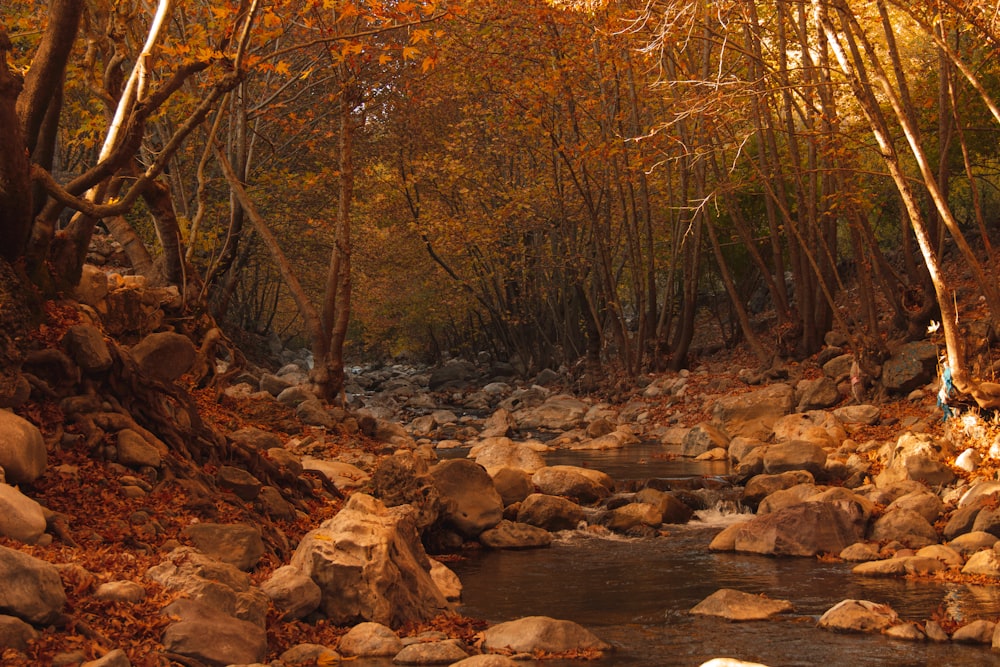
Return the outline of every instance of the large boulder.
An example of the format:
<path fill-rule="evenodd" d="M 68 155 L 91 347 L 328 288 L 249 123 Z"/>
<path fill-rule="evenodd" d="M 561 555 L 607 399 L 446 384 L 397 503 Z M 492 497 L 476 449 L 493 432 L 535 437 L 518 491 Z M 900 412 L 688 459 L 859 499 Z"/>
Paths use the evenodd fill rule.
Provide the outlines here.
<path fill-rule="evenodd" d="M 794 405 L 794 390 L 789 384 L 779 383 L 755 391 L 727 396 L 716 401 L 711 410 L 712 422 L 720 426 L 731 437 L 740 436 L 765 440 L 769 437 L 774 424 L 779 418 L 792 412 Z"/>
<path fill-rule="evenodd" d="M 37 625 L 44 625 L 56 622 L 62 617 L 62 611 L 67 599 L 58 570 L 49 563 L 12 549 L 0 546 L 0 579 L 3 583 L 0 587 L 0 613 L 14 616 Z"/>
<path fill-rule="evenodd" d="M 485 530 L 496 526 L 503 517 L 503 501 L 496 489 L 490 476 L 482 466 L 468 459 L 451 459 L 442 461 L 431 468 L 430 472 L 441 499 L 440 520 L 465 538 L 474 539 Z"/>
<path fill-rule="evenodd" d="M 573 622 L 541 616 L 530 616 L 492 626 L 483 632 L 483 647 L 488 650 L 521 652 L 530 653 L 537 651 L 552 653 L 563 653 L 571 651 L 596 651 L 601 652 L 610 650 L 611 646 L 581 626 Z"/>
<path fill-rule="evenodd" d="M 864 600 L 847 599 L 842 601 L 824 613 L 819 620 L 818 627 L 842 632 L 880 632 L 899 622 L 898 614 L 886 605 Z"/>
<path fill-rule="evenodd" d="M 727 433 L 717 426 L 707 422 L 703 422 L 691 428 L 684 437 L 681 443 L 681 455 L 687 457 L 696 457 L 713 449 L 720 448 L 727 449 L 730 439 Z"/>
<path fill-rule="evenodd" d="M 936 372 L 938 348 L 932 341 L 917 341 L 902 345 L 883 365 L 881 379 L 882 384 L 889 392 L 901 394 L 905 394 L 930 382 Z"/>
<path fill-rule="evenodd" d="M 7 410 L 0 410 L 0 467 L 4 470 L 7 482 L 12 484 L 29 483 L 38 479 L 45 471 L 47 460 L 47 452 L 41 432 L 34 424 Z"/>
<path fill-rule="evenodd" d="M 859 526 L 856 517 L 834 504 L 821 502 L 805 502 L 754 518 L 740 525 L 735 534 L 734 546 L 736 551 L 775 555 L 804 556 L 810 557 L 826 553 L 838 554 L 846 547 L 861 540 L 863 536 L 863 526 Z"/>
<path fill-rule="evenodd" d="M 217 560 L 234 566 L 245 571 L 252 569 L 263 555 L 265 548 L 258 528 L 248 524 L 219 524 L 207 522 L 187 525 L 182 532 L 191 540 L 199 551 Z"/>
<path fill-rule="evenodd" d="M 348 624 L 371 620 L 394 628 L 409 622 L 427 621 L 448 609 L 448 604 L 430 575 L 430 561 L 425 552 L 416 529 L 413 511 L 404 506 L 389 508 L 371 496 L 355 492 L 338 514 L 304 536 L 289 563 L 314 580 L 322 591 L 321 611 L 335 624 Z"/>
<path fill-rule="evenodd" d="M 562 394 L 549 397 L 539 406 L 518 411 L 515 415 L 519 428 L 524 429 L 541 429 L 563 431 L 572 429 L 581 425 L 589 409 L 589 405 L 574 397 Z"/>
<path fill-rule="evenodd" d="M 267 635 L 263 627 L 238 619 L 215 609 L 209 605 L 189 599 L 178 599 L 163 609 L 163 615 L 179 619 L 167 627 L 163 637 L 164 649 L 182 656 L 193 658 L 206 665 L 221 667 L 233 664 L 251 664 L 263 662 L 267 649 Z"/>
<path fill-rule="evenodd" d="M 803 440 L 798 440 L 769 445 L 764 452 L 763 460 L 765 473 L 772 475 L 793 471 L 805 471 L 812 474 L 814 478 L 824 475 L 827 458 L 826 450 L 817 444 Z"/>
<path fill-rule="evenodd" d="M 946 462 L 950 453 L 946 445 L 940 440 L 931 435 L 922 433 L 918 434 L 908 432 L 901 435 L 893 446 L 888 448 L 885 465 L 881 473 L 877 475 L 875 480 L 876 486 L 884 488 L 901 481 L 910 480 L 926 483 L 931 486 L 949 485 L 955 478 L 955 473 Z"/>
<path fill-rule="evenodd" d="M 582 508 L 576 503 L 564 498 L 540 493 L 534 493 L 526 498 L 521 504 L 516 517 L 518 522 L 525 523 L 550 531 L 573 530 L 584 520 L 584 513 Z"/>
<path fill-rule="evenodd" d="M 610 476 L 598 470 L 568 465 L 557 465 L 540 468 L 532 477 L 532 482 L 539 492 L 550 495 L 570 498 L 584 504 L 595 503 L 609 496 L 614 491 L 614 482 Z"/>
<path fill-rule="evenodd" d="M 491 475 L 496 471 L 502 468 L 510 468 L 523 470 L 532 473 L 545 466 L 545 460 L 533 445 L 522 443 L 517 443 L 508 438 L 503 436 L 486 438 L 471 450 L 469 456 L 478 464 L 484 467 Z"/>

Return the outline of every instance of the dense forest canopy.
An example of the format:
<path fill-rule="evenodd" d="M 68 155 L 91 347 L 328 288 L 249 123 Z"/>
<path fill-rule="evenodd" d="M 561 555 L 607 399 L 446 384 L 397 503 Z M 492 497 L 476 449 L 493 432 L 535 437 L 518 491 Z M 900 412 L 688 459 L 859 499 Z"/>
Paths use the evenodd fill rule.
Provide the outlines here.
<path fill-rule="evenodd" d="M 487 353 L 526 372 L 583 360 L 588 372 L 611 363 L 630 373 L 685 365 L 704 340 L 745 341 L 765 368 L 776 357 L 815 353 L 831 328 L 844 331 L 863 366 L 877 366 L 890 340 L 919 336 L 939 320 L 958 387 L 974 390 L 979 374 L 960 334 L 976 319 L 990 324 L 1000 311 L 994 244 L 1000 224 L 1000 61 L 995 56 L 1000 25 L 991 2 L 953 0 L 920 3 L 848 0 L 692 2 L 313 0 L 111 3 L 104 0 L 9 1 L 0 22 L 0 254 L 43 297 L 67 291 L 78 281 L 95 233 L 120 242 L 130 269 L 157 284 L 178 285 L 192 312 L 208 312 L 231 336 L 278 337 L 312 347 L 315 380 L 331 399 L 342 391 L 345 357 Z M 958 297 L 945 269 L 957 263 L 981 285 L 981 309 L 956 313 Z"/>

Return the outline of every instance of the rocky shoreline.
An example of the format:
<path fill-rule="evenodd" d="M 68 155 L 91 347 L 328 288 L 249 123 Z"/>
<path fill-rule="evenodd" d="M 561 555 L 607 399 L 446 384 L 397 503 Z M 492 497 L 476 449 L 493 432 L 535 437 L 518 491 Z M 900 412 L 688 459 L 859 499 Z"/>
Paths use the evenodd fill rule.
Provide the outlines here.
<path fill-rule="evenodd" d="M 224 391 L 229 400 L 282 407 L 301 427 L 292 433 L 250 426 L 221 433 L 214 445 L 266 465 L 267 480 L 234 463 L 206 468 L 204 477 L 169 489 L 191 506 L 215 493 L 253 509 L 260 520 L 220 521 L 214 508 L 188 516 L 176 536 L 161 526 L 162 516 L 130 514 L 132 537 L 118 545 L 74 534 L 73 517 L 37 502 L 31 491 L 51 477 L 86 483 L 72 464 L 49 465 L 53 450 L 83 446 L 86 432 L 69 428 L 52 433 L 16 413 L 45 387 L 75 421 L 101 426 L 92 448 L 106 465 L 111 496 L 142 504 L 167 487 L 175 448 L 94 392 L 119 363 L 139 367 L 166 387 L 179 388 L 197 369 L 200 351 L 188 337 L 169 331 L 141 331 L 130 347 L 108 338 L 101 324 L 133 302 L 138 322 L 163 321 L 172 298 L 127 281 L 92 287 L 100 277 L 90 272 L 80 313 L 54 340 L 58 354 L 39 355 L 26 368 L 25 392 L 0 414 L 0 576 L 0 650 L 5 664 L 33 664 L 40 637 L 48 637 L 48 650 L 81 631 L 68 604 L 159 605 L 158 646 L 139 655 L 127 642 L 98 634 L 81 650 L 71 643 L 47 656 L 53 664 L 113 667 L 137 664 L 246 665 L 332 664 L 342 659 L 391 658 L 394 664 L 501 665 L 536 656 L 592 657 L 614 649 L 578 624 L 535 616 L 455 636 L 444 630 L 407 631 L 453 613 L 462 585 L 445 561 L 471 542 L 489 549 L 545 548 L 556 531 L 580 529 L 661 540 L 666 525 L 684 523 L 719 496 L 719 486 L 753 514 L 719 533 L 710 549 L 779 556 L 832 557 L 855 563 L 853 576 L 967 578 L 1000 584 L 998 441 L 996 425 L 970 412 L 943 423 L 934 405 L 936 348 L 929 341 L 903 346 L 882 370 L 881 388 L 900 397 L 892 409 L 851 400 L 850 357 L 834 336 L 816 360 L 763 375 L 740 369 L 730 361 L 708 362 L 695 370 L 640 378 L 635 389 L 613 402 L 571 395 L 566 376 L 550 371 L 528 383 L 516 383 L 503 365 L 457 361 L 432 370 L 403 365 L 352 370 L 348 408 L 326 406 L 309 391 L 308 355 L 285 352 L 285 366 L 273 373 L 247 368 Z M 550 451 L 621 449 L 655 442 L 664 455 L 728 463 L 730 474 L 705 488 L 673 488 L 659 479 L 625 490 L 599 469 L 545 463 Z M 950 623 L 941 619 L 900 619 L 893 610 L 872 601 L 844 600 L 821 617 L 820 627 L 838 631 L 881 632 L 899 640 L 981 643 L 985 652 L 1000 647 L 997 618 Z M 691 611 L 736 620 L 766 619 L 787 611 L 793 603 L 723 589 Z M 75 551 L 97 547 L 147 555 L 151 565 L 128 580 L 85 570 L 73 562 Z M 276 654 L 269 637 L 294 622 L 338 626 L 336 643 L 297 643 Z M 293 543 L 279 527 L 310 519 L 293 486 L 305 486 L 333 510 Z M 331 447 L 333 439 L 366 441 L 366 447 Z M 465 457 L 441 458 L 438 452 L 463 448 Z"/>

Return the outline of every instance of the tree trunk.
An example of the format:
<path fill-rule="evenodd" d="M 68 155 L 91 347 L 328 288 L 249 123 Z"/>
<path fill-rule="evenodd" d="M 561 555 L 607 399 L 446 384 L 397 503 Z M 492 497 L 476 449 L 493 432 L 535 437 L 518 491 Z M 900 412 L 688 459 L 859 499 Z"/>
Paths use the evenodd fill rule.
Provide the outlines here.
<path fill-rule="evenodd" d="M 7 61 L 7 55 L 12 46 L 5 31 L 0 27 L 0 127 L 5 128 L 0 134 L 0 256 L 12 263 L 20 257 L 30 236 L 32 221 L 32 189 L 30 175 L 30 165 L 24 137 L 16 108 L 23 86 L 21 79 L 10 70 Z"/>

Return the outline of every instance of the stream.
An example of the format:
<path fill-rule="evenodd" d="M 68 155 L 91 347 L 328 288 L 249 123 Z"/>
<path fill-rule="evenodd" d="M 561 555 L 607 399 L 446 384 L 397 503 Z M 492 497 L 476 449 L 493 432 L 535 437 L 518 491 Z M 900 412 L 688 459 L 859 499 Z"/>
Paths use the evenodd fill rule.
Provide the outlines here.
<path fill-rule="evenodd" d="M 537 662 L 538 667 L 625 666 L 631 667 L 696 666 L 714 657 L 729 657 L 776 666 L 854 667 L 896 665 L 973 666 L 1000 665 L 1000 654 L 983 645 L 918 643 L 894 640 L 878 635 L 840 634 L 816 628 L 816 621 L 828 609 L 845 598 L 864 599 L 889 605 L 905 620 L 921 622 L 943 609 L 956 620 L 1000 616 L 1000 587 L 906 581 L 901 578 L 854 577 L 849 563 L 829 563 L 807 558 L 778 558 L 746 554 L 709 552 L 707 545 L 724 526 L 741 519 L 728 504 L 726 511 L 706 510 L 685 526 L 666 526 L 666 537 L 636 539 L 574 531 L 561 532 L 550 548 L 524 551 L 481 551 L 450 565 L 465 586 L 459 613 L 496 623 L 535 614 L 576 621 L 616 648 L 613 653 L 596 662 L 551 661 Z M 547 464 L 581 465 L 604 471 L 623 484 L 654 477 L 680 481 L 724 474 L 724 464 L 657 458 L 652 450 L 638 447 L 614 451 L 548 453 Z M 796 611 L 770 621 L 739 623 L 688 614 L 689 609 L 722 587 L 792 601 Z"/>

